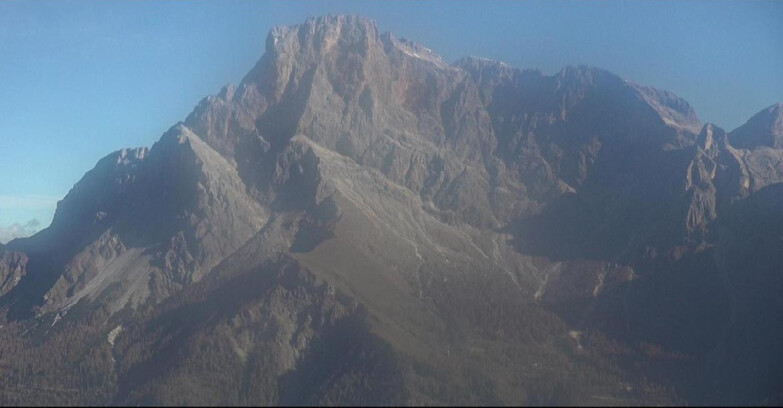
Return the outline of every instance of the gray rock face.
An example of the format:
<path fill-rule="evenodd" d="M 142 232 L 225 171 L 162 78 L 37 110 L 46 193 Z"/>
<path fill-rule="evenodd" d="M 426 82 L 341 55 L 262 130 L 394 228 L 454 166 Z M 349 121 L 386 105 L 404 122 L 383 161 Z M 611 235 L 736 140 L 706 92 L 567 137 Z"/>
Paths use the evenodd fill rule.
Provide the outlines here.
<path fill-rule="evenodd" d="M 241 82 L 202 100 L 185 121 L 169 129 L 153 147 L 115 152 L 100 161 L 59 204 L 51 228 L 0 248 L 0 307 L 15 336 L 8 346 L 44 356 L 66 343 L 75 350 L 51 363 L 36 357 L 24 357 L 50 372 L 68 372 L 69 358 L 91 358 L 82 370 L 104 380 L 74 383 L 90 392 L 67 401 L 100 404 L 201 404 L 358 403 L 463 404 L 602 402 L 606 397 L 629 403 L 678 402 L 679 394 L 702 395 L 633 368 L 658 364 L 649 347 L 667 346 L 666 353 L 701 361 L 713 358 L 690 346 L 720 333 L 723 321 L 703 318 L 701 306 L 689 309 L 682 319 L 702 325 L 687 334 L 653 296 L 670 289 L 672 306 L 696 291 L 718 310 L 733 293 L 714 279 L 700 290 L 698 281 L 719 268 L 704 259 L 722 239 L 714 226 L 757 194 L 783 182 L 783 150 L 778 143 L 780 108 L 772 107 L 729 134 L 711 124 L 702 125 L 691 106 L 673 93 L 631 83 L 601 69 L 570 66 L 551 76 L 472 56 L 450 65 L 424 46 L 380 32 L 374 22 L 349 15 L 310 19 L 299 26 L 274 28 L 267 37 L 265 54 Z M 53 393 L 0 402 L 64 401 Z M 741 401 L 760 401 L 769 396 L 768 388 L 743 394 Z M 616 352 L 645 362 L 617 363 Z M 639 316 L 632 331 L 625 316 Z M 656 319 L 646 315 L 649 310 L 663 311 Z M 339 359 L 327 350 L 342 349 Z M 31 373 L 23 381 L 40 381 Z"/>
<path fill-rule="evenodd" d="M 28 262 L 28 258 L 26 254 L 18 252 L 3 251 L 0 260 L 0 297 L 6 294 L 26 275 L 26 266 Z M 2 247 L 0 247 L 0 251 L 2 251 Z"/>

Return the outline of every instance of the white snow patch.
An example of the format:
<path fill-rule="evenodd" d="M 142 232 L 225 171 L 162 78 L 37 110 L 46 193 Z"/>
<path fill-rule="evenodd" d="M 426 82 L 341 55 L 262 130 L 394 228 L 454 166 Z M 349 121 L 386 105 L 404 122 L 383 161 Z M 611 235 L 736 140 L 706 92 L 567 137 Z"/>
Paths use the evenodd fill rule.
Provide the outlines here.
<path fill-rule="evenodd" d="M 397 42 L 398 48 L 406 54 L 415 58 L 429 62 L 441 68 L 448 68 L 448 65 L 436 54 L 431 50 L 427 48 L 421 46 L 417 46 L 416 49 L 407 44 L 401 42 Z"/>
<path fill-rule="evenodd" d="M 577 348 L 581 350 L 582 348 L 580 341 L 580 340 L 582 333 L 581 331 L 573 330 L 572 330 L 568 332 L 569 336 L 575 340 L 577 344 Z"/>
<path fill-rule="evenodd" d="M 534 294 L 534 298 L 537 302 L 540 301 L 546 290 L 546 288 L 549 278 L 552 273 L 559 273 L 562 267 L 562 263 L 555 263 L 545 269 L 538 289 Z"/>
<path fill-rule="evenodd" d="M 123 330 L 123 326 L 122 325 L 118 325 L 107 334 L 107 340 L 109 344 L 113 347 L 116 339 L 122 331 Z"/>

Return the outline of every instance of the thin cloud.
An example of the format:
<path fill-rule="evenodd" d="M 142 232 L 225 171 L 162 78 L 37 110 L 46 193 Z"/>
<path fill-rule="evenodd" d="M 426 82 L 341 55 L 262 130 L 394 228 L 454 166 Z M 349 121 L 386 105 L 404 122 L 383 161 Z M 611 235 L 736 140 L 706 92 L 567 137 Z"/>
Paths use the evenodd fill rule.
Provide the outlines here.
<path fill-rule="evenodd" d="M 40 230 L 41 223 L 37 219 L 33 219 L 22 225 L 16 223 L 8 227 L 0 227 L 0 244 L 5 244 L 16 238 L 21 238 L 31 236 Z"/>
<path fill-rule="evenodd" d="M 44 209 L 55 208 L 58 201 L 61 200 L 61 197 L 34 195 L 0 195 L 0 209 Z"/>

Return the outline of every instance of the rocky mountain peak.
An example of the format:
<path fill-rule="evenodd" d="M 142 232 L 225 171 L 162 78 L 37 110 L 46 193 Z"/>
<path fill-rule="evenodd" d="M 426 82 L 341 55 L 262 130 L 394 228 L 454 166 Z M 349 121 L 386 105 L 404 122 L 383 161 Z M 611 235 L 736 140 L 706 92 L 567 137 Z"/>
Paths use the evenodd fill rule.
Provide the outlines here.
<path fill-rule="evenodd" d="M 661 117 L 666 124 L 673 127 L 687 131 L 694 134 L 698 134 L 702 126 L 701 122 L 692 106 L 686 101 L 673 93 L 672 92 L 629 82 L 633 88 L 637 91 L 641 98 L 653 108 Z"/>
<path fill-rule="evenodd" d="M 462 57 L 453 64 L 454 65 L 464 69 L 468 69 L 474 67 L 479 69 L 491 67 L 496 68 L 500 67 L 511 68 L 511 66 L 503 61 L 495 60 L 488 58 L 477 56 L 470 55 L 472 56 Z"/>
<path fill-rule="evenodd" d="M 724 147 L 728 140 L 728 133 L 720 127 L 708 122 L 704 124 L 696 139 L 697 144 L 703 151 L 711 151 L 714 146 L 719 146 Z"/>
<path fill-rule="evenodd" d="M 765 146 L 778 149 L 783 148 L 783 103 L 777 103 L 761 111 L 752 117 L 744 124 L 730 133 L 730 141 L 732 145 L 739 148 L 752 149 Z"/>
<path fill-rule="evenodd" d="M 452 65 L 468 72 L 476 83 L 481 83 L 487 80 L 496 81 L 503 79 L 508 79 L 523 72 L 528 73 L 534 73 L 538 76 L 542 76 L 539 70 L 522 70 L 515 68 L 504 62 L 476 56 L 468 56 L 458 60 Z"/>
<path fill-rule="evenodd" d="M 599 79 L 610 80 L 621 80 L 618 76 L 608 71 L 603 69 L 582 64 L 583 65 L 570 65 L 565 67 L 554 76 L 566 83 L 579 83 L 590 84 L 598 82 Z"/>
<path fill-rule="evenodd" d="M 321 52 L 327 51 L 339 43 L 342 46 L 354 46 L 358 44 L 365 44 L 379 38 L 379 32 L 376 24 L 373 20 L 353 15 L 339 15 L 307 19 L 303 24 L 288 27 L 284 26 L 278 26 L 273 28 L 268 35 L 265 48 L 268 53 L 281 54 L 297 50 L 296 45 L 301 50 L 309 49 Z"/>

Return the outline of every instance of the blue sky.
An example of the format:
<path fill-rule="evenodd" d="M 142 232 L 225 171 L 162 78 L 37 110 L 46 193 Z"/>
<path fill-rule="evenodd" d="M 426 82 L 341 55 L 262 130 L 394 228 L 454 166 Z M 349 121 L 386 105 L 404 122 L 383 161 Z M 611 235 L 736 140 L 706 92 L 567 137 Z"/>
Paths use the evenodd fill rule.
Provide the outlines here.
<path fill-rule="evenodd" d="M 537 68 L 551 74 L 570 64 L 586 64 L 604 68 L 633 81 L 673 91 L 691 102 L 702 119 L 732 130 L 759 110 L 783 99 L 783 2 L 759 1 L 511 1 L 278 2 L 234 1 L 0 1 L 0 227 L 37 218 L 46 226 L 51 220 L 55 204 L 99 158 L 122 147 L 149 146 L 169 127 L 186 116 L 202 97 L 216 93 L 224 83 L 238 82 L 262 54 L 267 31 L 274 25 L 296 24 L 313 15 L 357 13 L 375 19 L 381 30 L 418 41 L 452 61 L 469 54 L 502 60 L 521 68 Z"/>

